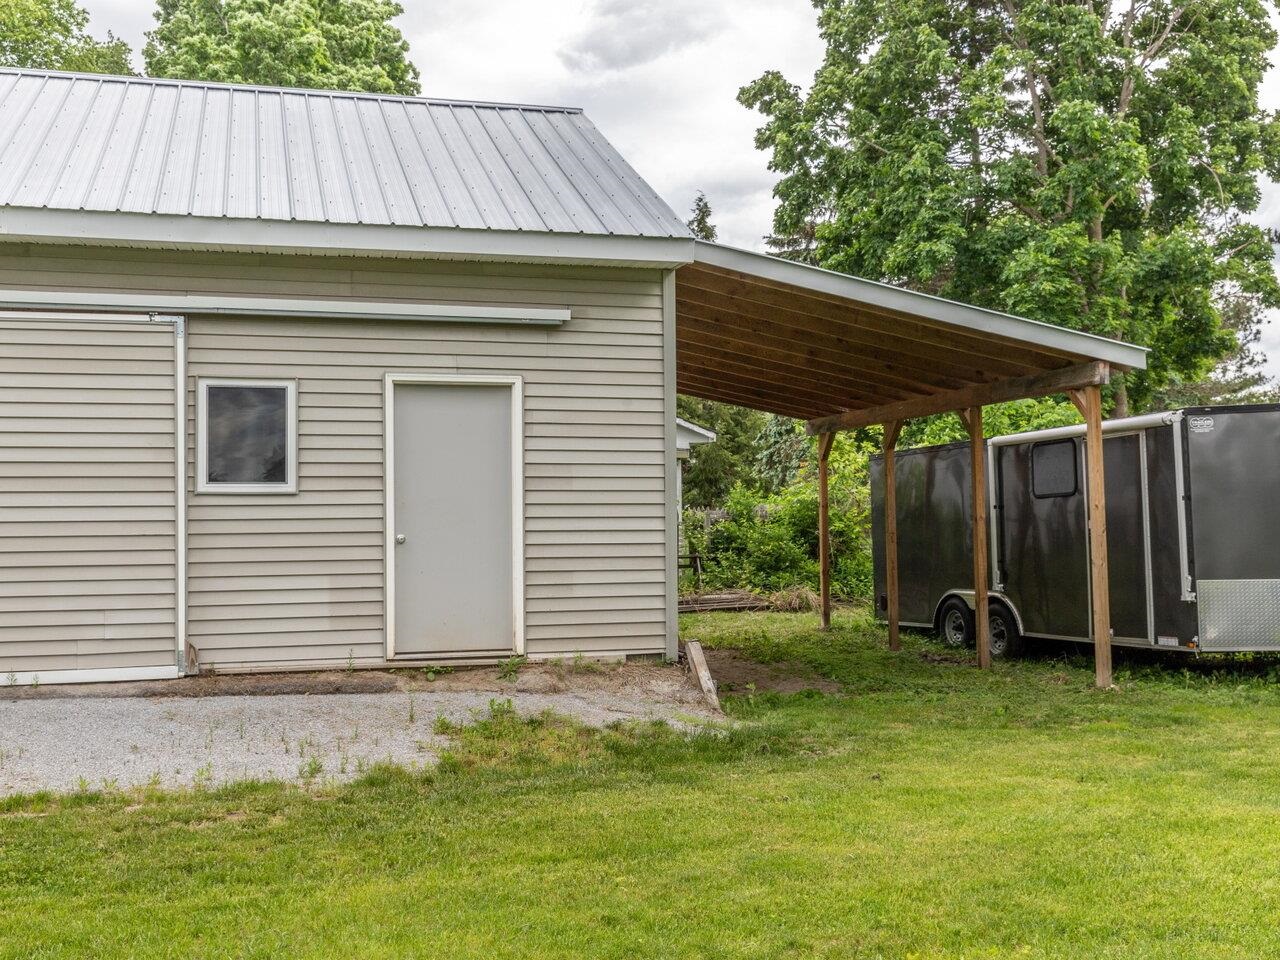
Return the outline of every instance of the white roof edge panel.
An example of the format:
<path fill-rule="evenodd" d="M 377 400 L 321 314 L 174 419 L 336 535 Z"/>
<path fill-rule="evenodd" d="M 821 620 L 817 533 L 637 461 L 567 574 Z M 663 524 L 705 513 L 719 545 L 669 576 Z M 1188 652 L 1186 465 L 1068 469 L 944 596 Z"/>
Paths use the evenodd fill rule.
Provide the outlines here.
<path fill-rule="evenodd" d="M 1147 348 L 1012 315 L 788 260 L 708 241 L 694 240 L 693 261 L 862 303 L 918 316 L 946 324 L 1066 352 L 1132 369 L 1146 369 Z"/>
<path fill-rule="evenodd" d="M 677 428 L 693 435 L 685 438 L 685 445 L 714 442 L 717 438 L 717 433 L 685 419 L 676 417 Z"/>
<path fill-rule="evenodd" d="M 528 110 L 561 113 L 583 113 L 583 108 L 575 106 L 552 105 L 499 101 L 483 101 L 425 96 L 415 96 L 357 91 L 333 91 L 322 88 L 288 87 L 170 78 L 64 71 L 51 69 L 4 66 L 0 68 L 0 75 L 13 76 L 29 76 L 129 83 L 151 86 L 159 85 L 223 90 L 322 95 L 334 94 L 355 99 L 426 103 L 498 109 Z"/>
<path fill-rule="evenodd" d="M 679 237 L 604 236 L 593 234 L 564 234 L 527 231 L 271 221 L 89 211 L 9 208 L 0 213 L 0 241 L 29 242 L 67 242 L 90 246 L 126 246 L 196 250 L 279 252 L 340 256 L 434 258 L 635 265 L 669 269 L 693 260 L 693 240 Z"/>

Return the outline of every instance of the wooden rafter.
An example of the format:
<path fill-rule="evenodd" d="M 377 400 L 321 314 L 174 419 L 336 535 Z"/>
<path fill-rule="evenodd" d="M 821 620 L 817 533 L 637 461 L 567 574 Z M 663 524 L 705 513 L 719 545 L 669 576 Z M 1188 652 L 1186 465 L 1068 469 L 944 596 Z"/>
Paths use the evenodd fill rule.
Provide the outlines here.
<path fill-rule="evenodd" d="M 872 369 L 847 353 L 834 354 L 806 340 L 790 340 L 728 328 L 684 315 L 677 332 L 677 348 L 695 351 L 707 346 L 727 351 L 761 365 L 778 365 L 785 368 L 796 367 L 811 371 L 840 375 L 849 380 L 900 399 L 922 392 L 920 380 Z M 930 377 L 938 390 L 958 388 L 962 383 L 944 378 Z"/>
<path fill-rule="evenodd" d="M 936 331 L 906 323 L 884 324 L 866 322 L 858 311 L 824 304 L 811 313 L 793 299 L 783 298 L 776 304 L 765 304 L 692 286 L 680 285 L 677 289 L 677 306 L 681 311 L 699 313 L 721 321 L 750 319 L 765 323 L 776 329 L 787 328 L 793 335 L 839 337 L 867 351 L 869 355 L 897 364 L 902 369 L 916 369 L 923 358 L 943 364 L 954 373 L 972 379 L 976 371 L 988 371 L 992 378 L 1020 375 L 1064 361 L 1059 358 L 1031 356 L 1019 357 L 1016 349 L 1010 353 L 994 348 L 988 350 L 993 356 L 964 349 L 967 342 L 962 336 L 954 339 L 939 337 Z"/>
<path fill-rule="evenodd" d="M 844 413 L 812 419 L 806 426 L 810 435 L 880 424 L 890 421 L 921 417 L 990 404 L 1062 393 L 1078 388 L 1102 385 L 1109 382 L 1109 365 L 1101 360 L 1053 370 L 1035 375 L 982 384 L 871 408 L 849 410 Z"/>
<path fill-rule="evenodd" d="M 945 341 L 960 354 L 970 353 L 977 358 L 1012 362 L 1031 368 L 1042 368 L 1065 362 L 1071 355 L 1051 348 L 985 335 L 976 331 L 961 329 L 916 315 L 899 314 L 867 304 L 852 305 L 840 298 L 748 276 L 699 266 L 681 269 L 677 289 L 691 299 L 697 290 L 721 303 L 731 302 L 735 310 L 770 312 L 779 308 L 848 323 L 882 334 L 929 342 Z"/>
<path fill-rule="evenodd" d="M 817 368 L 800 363 L 793 363 L 776 356 L 762 363 L 775 373 L 775 378 L 784 378 L 788 382 L 812 385 L 853 398 L 860 398 L 864 402 L 881 402 L 885 389 L 873 386 L 837 371 Z M 692 358 L 697 365 L 713 368 L 739 369 L 749 371 L 759 379 L 762 361 L 734 350 L 698 341 L 690 341 L 683 334 L 677 338 L 677 356 Z M 902 390 L 893 390 L 892 395 L 905 400 Z"/>

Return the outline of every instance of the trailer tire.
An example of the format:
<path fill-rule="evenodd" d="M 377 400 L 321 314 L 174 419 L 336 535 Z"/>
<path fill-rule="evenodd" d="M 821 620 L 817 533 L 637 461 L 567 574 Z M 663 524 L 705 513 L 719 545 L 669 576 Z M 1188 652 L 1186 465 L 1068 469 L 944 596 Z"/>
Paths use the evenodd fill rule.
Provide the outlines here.
<path fill-rule="evenodd" d="M 1016 621 L 1010 610 L 1002 603 L 991 601 L 989 605 L 990 652 L 993 659 L 1010 659 L 1020 655 L 1023 648 L 1023 640 Z"/>
<path fill-rule="evenodd" d="M 969 606 L 962 598 L 952 596 L 945 601 L 940 610 L 938 620 L 938 635 L 944 645 L 955 648 L 974 646 L 975 626 L 973 613 Z"/>

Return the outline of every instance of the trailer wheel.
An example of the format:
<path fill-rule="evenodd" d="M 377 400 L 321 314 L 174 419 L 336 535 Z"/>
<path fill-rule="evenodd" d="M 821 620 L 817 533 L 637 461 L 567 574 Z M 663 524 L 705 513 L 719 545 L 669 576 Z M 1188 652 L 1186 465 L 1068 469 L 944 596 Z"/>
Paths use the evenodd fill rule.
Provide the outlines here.
<path fill-rule="evenodd" d="M 1014 658 L 1021 654 L 1022 647 L 1022 638 L 1015 619 L 1005 605 L 992 601 L 989 605 L 989 640 L 992 659 Z"/>
<path fill-rule="evenodd" d="M 943 604 L 939 616 L 939 637 L 946 646 L 957 648 L 974 645 L 975 630 L 973 613 L 966 602 L 958 597 L 951 597 Z"/>

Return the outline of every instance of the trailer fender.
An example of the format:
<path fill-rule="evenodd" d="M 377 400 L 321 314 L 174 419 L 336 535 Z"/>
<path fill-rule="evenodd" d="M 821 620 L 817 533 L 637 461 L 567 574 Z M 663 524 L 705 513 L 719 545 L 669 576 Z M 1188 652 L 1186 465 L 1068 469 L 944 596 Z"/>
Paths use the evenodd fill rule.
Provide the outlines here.
<path fill-rule="evenodd" d="M 972 610 L 976 609 L 973 589 L 956 589 L 945 591 L 937 601 L 932 619 L 935 631 L 940 628 L 940 619 L 942 608 L 949 598 L 960 597 Z M 998 603 L 1007 609 L 1012 616 L 1020 634 L 1025 634 L 1022 618 L 1016 607 L 1003 593 L 992 591 L 988 592 L 988 601 Z"/>

